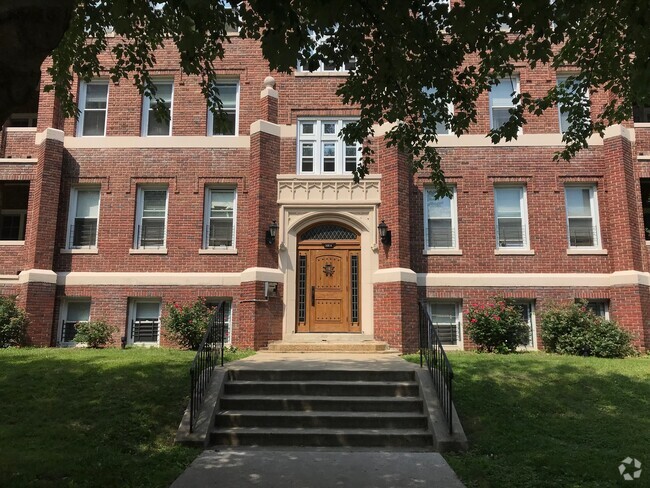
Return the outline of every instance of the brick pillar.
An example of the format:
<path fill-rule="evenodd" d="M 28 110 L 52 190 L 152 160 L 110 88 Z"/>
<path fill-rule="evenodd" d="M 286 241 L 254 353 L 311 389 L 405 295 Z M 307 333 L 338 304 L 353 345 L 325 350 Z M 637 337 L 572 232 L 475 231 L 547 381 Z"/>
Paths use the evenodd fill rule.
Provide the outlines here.
<path fill-rule="evenodd" d="M 63 149 L 63 131 L 55 129 L 47 129 L 37 134 L 38 158 L 35 175 L 30 184 L 30 192 L 25 240 L 26 255 L 25 270 L 19 275 L 23 287 L 20 300 L 29 316 L 28 338 L 32 345 L 47 346 L 54 344 L 53 336 L 56 283 L 56 275 L 53 269 L 60 189 Z"/>
<path fill-rule="evenodd" d="M 275 82 L 270 76 L 265 79 L 265 87 L 260 96 L 260 119 L 251 125 L 251 133 L 248 197 L 251 203 L 249 208 L 250 224 L 247 234 L 248 265 L 252 268 L 262 268 L 261 272 L 251 270 L 250 276 L 242 279 L 238 319 L 238 335 L 232 338 L 243 346 L 258 349 L 266 346 L 270 340 L 280 340 L 282 336 L 282 319 L 283 315 L 282 286 L 283 277 L 279 272 L 273 273 L 278 267 L 278 250 L 279 236 L 273 244 L 266 244 L 266 234 L 273 220 L 279 223 L 276 176 L 279 172 L 280 164 L 280 127 L 276 124 L 277 120 L 278 92 L 273 89 Z M 277 296 L 265 298 L 265 281 L 278 283 Z"/>
<path fill-rule="evenodd" d="M 611 230 L 606 244 L 612 265 L 612 271 L 643 270 L 642 250 L 645 245 L 643 236 L 644 232 L 640 225 L 642 221 L 639 211 L 641 207 L 638 203 L 639 184 L 635 176 L 631 142 L 627 137 L 617 135 L 616 137 L 606 138 L 604 142 L 604 147 L 607 189 L 607 195 L 599 190 L 599 198 L 603 197 L 607 200 L 608 220 L 601 222 L 601 228 L 607 228 Z"/>
<path fill-rule="evenodd" d="M 376 340 L 386 341 L 391 347 L 406 353 L 415 352 L 418 348 L 418 290 L 415 282 L 401 281 L 374 283 L 374 336 Z M 415 272 L 412 277 L 415 278 Z"/>

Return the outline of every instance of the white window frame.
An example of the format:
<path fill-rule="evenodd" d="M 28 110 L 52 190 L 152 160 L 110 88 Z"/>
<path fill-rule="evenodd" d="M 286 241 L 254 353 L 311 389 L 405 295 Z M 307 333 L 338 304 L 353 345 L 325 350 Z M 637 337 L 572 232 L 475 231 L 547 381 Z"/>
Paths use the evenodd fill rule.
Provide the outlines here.
<path fill-rule="evenodd" d="M 232 251 L 236 250 L 237 209 L 237 201 L 238 197 L 236 188 L 231 187 L 207 186 L 205 190 L 204 204 L 203 239 L 202 249 L 219 250 L 227 250 Z M 209 229 L 211 217 L 210 206 L 211 201 L 210 197 L 213 191 L 220 192 L 227 192 L 233 194 L 232 245 L 230 246 L 209 246 Z"/>
<path fill-rule="evenodd" d="M 517 249 L 530 250 L 530 244 L 528 224 L 527 197 L 526 185 L 522 184 L 498 184 L 494 186 L 494 208 L 495 224 L 496 246 L 497 249 Z M 520 189 L 520 207 L 522 231 L 522 246 L 500 246 L 499 229 L 499 219 L 497 211 L 498 207 L 497 189 L 514 189 Z"/>
<path fill-rule="evenodd" d="M 101 209 L 101 188 L 97 186 L 76 186 L 71 189 L 70 198 L 70 203 L 68 213 L 68 220 L 66 232 L 67 232 L 66 239 L 66 249 L 97 249 L 98 241 L 99 221 Z M 95 244 L 90 246 L 74 246 L 74 240 L 71 231 L 75 223 L 77 204 L 78 191 L 96 191 L 99 197 L 98 200 L 97 221 L 95 239 Z"/>
<path fill-rule="evenodd" d="M 578 75 L 576 73 L 560 73 L 556 75 L 556 86 L 558 86 L 562 83 L 566 81 L 569 77 Z M 566 130 L 563 130 L 562 123 L 562 107 L 559 102 L 557 105 L 558 112 L 559 128 L 561 134 L 565 134 Z M 584 95 L 585 100 L 589 100 L 590 97 L 588 89 Z"/>
<path fill-rule="evenodd" d="M 319 67 L 310 73 L 339 73 L 346 74 L 350 71 L 346 69 L 346 65 L 351 61 L 356 64 L 356 60 L 353 56 L 349 61 L 341 66 L 337 67 L 333 69 L 325 69 L 325 63 L 322 61 L 319 62 Z M 311 31 L 310 35 L 316 42 L 318 44 L 325 42 L 330 36 L 321 36 L 318 40 L 315 34 Z M 296 67 L 296 72 L 309 73 L 311 72 L 307 69 L 305 69 L 298 60 Z"/>
<path fill-rule="evenodd" d="M 213 134 L 214 120 L 215 115 L 208 106 L 207 114 L 207 135 L 213 137 L 234 137 L 239 135 L 240 102 L 240 83 L 239 79 L 219 79 L 215 84 L 217 88 L 221 85 L 236 85 L 235 124 L 235 134 Z"/>
<path fill-rule="evenodd" d="M 495 129 L 493 114 L 493 109 L 496 108 L 502 109 L 506 108 L 510 109 L 512 108 L 516 108 L 519 104 L 501 105 L 495 106 L 493 102 L 493 93 L 491 89 L 489 92 L 489 107 L 490 125 L 490 129 Z M 504 78 L 500 79 L 498 84 L 510 83 L 514 82 L 514 93 L 519 96 L 520 92 L 520 77 L 518 74 L 514 74 L 508 78 Z M 518 128 L 518 135 L 523 134 L 523 127 Z"/>
<path fill-rule="evenodd" d="M 159 298 L 129 298 L 129 306 L 128 319 L 126 331 L 126 345 L 144 346 L 155 347 L 160 345 L 161 331 L 162 300 Z M 158 304 L 158 325 L 157 342 L 146 342 L 140 341 L 136 342 L 131 338 L 132 334 L 132 323 L 136 318 L 137 303 L 154 303 Z"/>
<path fill-rule="evenodd" d="M 339 135 L 340 130 L 348 123 L 357 121 L 356 119 L 348 118 L 322 117 L 324 118 L 300 118 L 297 122 L 297 145 L 296 152 L 297 174 L 312 175 L 350 175 L 351 172 L 345 171 L 345 153 L 347 145 Z M 322 148 L 324 143 L 336 143 L 335 162 L 335 171 L 331 172 L 324 172 L 324 163 L 322 153 Z M 302 171 L 302 147 L 303 143 L 313 143 L 313 171 Z M 322 135 L 323 124 L 332 122 L 336 124 L 335 134 Z M 304 124 L 314 124 L 314 134 L 302 134 L 302 128 Z M 361 158 L 361 144 L 355 143 L 355 150 L 358 155 L 355 167 L 356 168 Z"/>
<path fill-rule="evenodd" d="M 592 250 L 597 249 L 602 249 L 602 242 L 600 230 L 597 193 L 597 184 L 566 184 L 564 189 L 565 203 L 565 221 L 567 233 L 567 241 L 568 249 L 588 249 Z M 588 189 L 590 192 L 590 206 L 592 222 L 592 228 L 594 228 L 594 239 L 595 241 L 593 246 L 572 246 L 571 243 L 569 219 L 568 211 L 567 190 L 570 189 Z"/>
<path fill-rule="evenodd" d="M 174 98 L 175 92 L 175 84 L 173 79 L 167 78 L 162 79 L 157 79 L 153 81 L 153 85 L 166 84 L 171 84 L 171 96 L 169 113 L 170 117 L 169 124 L 169 134 L 151 135 L 148 134 L 149 113 L 152 100 L 147 95 L 143 95 L 142 112 L 141 137 L 168 137 L 172 136 L 173 132 Z"/>
<path fill-rule="evenodd" d="M 169 192 L 168 186 L 154 185 L 143 185 L 137 187 L 136 221 L 134 231 L 134 249 L 166 249 L 167 240 L 168 220 Z M 165 211 L 164 223 L 163 242 L 163 246 L 141 246 L 141 235 L 144 206 L 144 193 L 147 191 L 164 191 L 166 192 Z"/>
<path fill-rule="evenodd" d="M 525 349 L 531 349 L 536 350 L 538 349 L 537 342 L 536 320 L 535 305 L 535 300 L 515 300 L 515 306 L 527 306 L 528 308 L 529 321 L 527 323 L 530 329 L 529 340 L 528 344 L 520 344 L 518 348 Z"/>
<path fill-rule="evenodd" d="M 59 318 L 57 328 L 56 344 L 60 347 L 73 347 L 79 344 L 74 341 L 62 341 L 61 338 L 63 324 L 63 320 L 67 321 L 68 315 L 68 308 L 71 303 L 90 303 L 90 308 L 87 322 L 92 321 L 92 301 L 90 297 L 69 297 L 62 300 L 59 314 Z"/>
<path fill-rule="evenodd" d="M 97 79 L 87 83 L 82 81 L 80 83 L 78 107 L 81 111 L 77 124 L 77 130 L 76 137 L 105 137 L 107 129 L 107 120 L 110 91 L 110 85 L 108 80 Z M 83 135 L 84 122 L 86 110 L 93 111 L 99 111 L 99 109 L 86 109 L 85 105 L 86 103 L 86 98 L 87 86 L 90 84 L 101 84 L 107 86 L 105 115 L 104 124 L 104 133 L 100 135 Z"/>
<path fill-rule="evenodd" d="M 424 253 L 426 253 L 438 250 L 459 250 L 458 222 L 457 203 L 457 189 L 455 185 L 450 185 L 450 189 L 452 193 L 450 204 L 452 232 L 452 247 L 431 247 L 429 244 L 428 220 L 429 222 L 428 211 L 428 203 L 429 195 L 433 198 L 434 189 L 430 187 L 424 187 L 424 206 L 423 210 L 424 218 Z"/>
<path fill-rule="evenodd" d="M 427 311 L 433 322 L 432 305 L 453 305 L 455 312 L 455 320 L 457 335 L 457 340 L 456 344 L 445 344 L 444 347 L 448 350 L 460 350 L 464 349 L 463 322 L 462 302 L 458 300 L 448 299 L 429 299 L 427 302 Z"/>

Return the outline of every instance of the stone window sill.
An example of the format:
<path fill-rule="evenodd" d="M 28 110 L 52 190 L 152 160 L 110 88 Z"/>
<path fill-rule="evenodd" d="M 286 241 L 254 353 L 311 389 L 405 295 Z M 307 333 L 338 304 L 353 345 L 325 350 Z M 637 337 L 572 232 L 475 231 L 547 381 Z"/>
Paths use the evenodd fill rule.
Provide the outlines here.
<path fill-rule="evenodd" d="M 221 249 L 215 248 L 212 248 L 208 249 L 199 249 L 198 253 L 201 255 L 236 255 L 238 252 L 236 248 L 231 248 Z"/>
<path fill-rule="evenodd" d="M 423 255 L 461 255 L 463 254 L 462 250 L 458 249 L 427 249 L 423 251 Z"/>
<path fill-rule="evenodd" d="M 76 248 L 72 249 L 60 249 L 60 253 L 63 254 L 98 254 L 98 248 L 81 248 L 77 249 Z"/>
<path fill-rule="evenodd" d="M 0 240 L 0 246 L 22 246 L 25 244 L 25 240 Z"/>
<path fill-rule="evenodd" d="M 567 249 L 567 255 L 607 255 L 608 253 L 607 249 Z"/>
<path fill-rule="evenodd" d="M 304 71 L 295 71 L 293 76 L 300 77 L 348 77 L 349 73 L 346 71 L 340 72 L 342 71 L 318 71 L 314 72 Z"/>
<path fill-rule="evenodd" d="M 129 254 L 149 254 L 166 255 L 167 253 L 167 248 L 145 248 L 141 249 L 131 249 L 129 250 Z"/>
<path fill-rule="evenodd" d="M 506 248 L 502 249 L 495 249 L 494 254 L 497 255 L 535 255 L 535 251 L 530 249 L 509 249 Z"/>

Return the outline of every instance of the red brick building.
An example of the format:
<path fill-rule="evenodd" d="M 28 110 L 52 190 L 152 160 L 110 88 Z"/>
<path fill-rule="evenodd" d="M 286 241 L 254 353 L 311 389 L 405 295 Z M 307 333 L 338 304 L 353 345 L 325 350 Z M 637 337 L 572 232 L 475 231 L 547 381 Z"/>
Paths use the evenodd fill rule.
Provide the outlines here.
<path fill-rule="evenodd" d="M 150 103 L 126 80 L 115 86 L 103 78 L 74 87 L 82 114 L 78 121 L 62 118 L 52 93 L 41 93 L 33 106 L 14 116 L 3 129 L 0 159 L 0 293 L 16 295 L 31 317 L 29 336 L 33 345 L 70 345 L 77 320 L 103 319 L 118 327 L 117 342 L 158 344 L 165 339 L 158 326 L 165 303 L 228 298 L 233 344 L 256 348 L 300 334 L 336 332 L 371 337 L 404 351 L 417 348 L 417 299 L 427 299 L 444 341 L 461 348 L 470 346 L 462 331 L 463 309 L 499 294 L 518 299 L 531 326 L 530 348 L 539 348 L 537 314 L 551 301 L 588 300 L 595 311 L 616 320 L 635 335 L 638 348 L 650 348 L 650 267 L 646 228 L 650 228 L 650 124 L 639 113 L 639 121 L 609 128 L 604 138 L 593 136 L 589 147 L 570 162 L 554 162 L 551 157 L 561 146 L 563 117 L 555 109 L 529 121 L 516 141 L 494 145 L 484 135 L 508 113 L 510 91 L 520 88 L 540 96 L 563 75 L 546 68 L 520 71 L 480 99 L 481 116 L 467 136 L 441 135 L 438 145 L 454 198 L 434 200 L 425 174 L 410 174 L 406 155 L 384 145 L 385 127 L 376 127 L 376 162 L 371 175 L 355 186 L 348 172 L 358 158 L 357 146 L 345 146 L 337 132 L 359 112 L 342 104 L 334 91 L 346 75 L 345 68 L 286 74 L 271 73 L 256 42 L 233 38 L 219 67 L 221 92 L 229 123 L 214 123 L 195 79 L 182 74 L 173 50 L 158 54 L 155 72 L 160 96 L 169 102 L 171 121 L 159 121 L 150 113 Z M 383 243 L 377 228 L 383 220 L 391 236 Z M 600 93 L 591 98 L 595 110 L 606 101 Z"/>

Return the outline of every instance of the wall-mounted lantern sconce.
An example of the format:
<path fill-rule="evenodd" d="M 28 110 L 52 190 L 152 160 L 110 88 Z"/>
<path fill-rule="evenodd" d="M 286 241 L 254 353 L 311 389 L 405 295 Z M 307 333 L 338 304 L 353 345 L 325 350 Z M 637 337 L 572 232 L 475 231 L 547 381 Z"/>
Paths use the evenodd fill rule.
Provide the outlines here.
<path fill-rule="evenodd" d="M 277 224 L 275 220 L 273 220 L 272 225 L 271 223 L 268 230 L 266 233 L 266 245 L 270 245 L 274 244 L 278 229 L 279 229 L 279 225 Z"/>
<path fill-rule="evenodd" d="M 388 230 L 388 227 L 386 223 L 382 220 L 378 227 L 379 234 L 382 244 L 389 246 L 391 245 L 391 231 Z"/>

